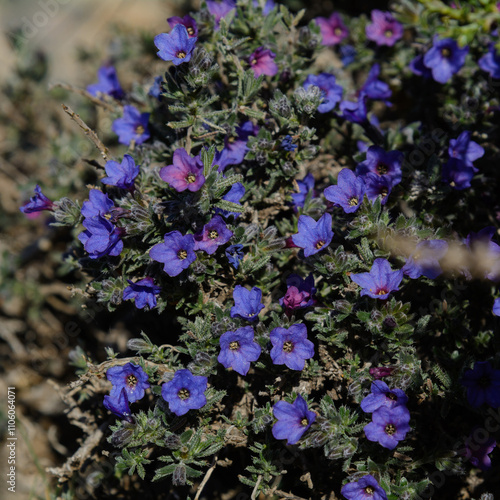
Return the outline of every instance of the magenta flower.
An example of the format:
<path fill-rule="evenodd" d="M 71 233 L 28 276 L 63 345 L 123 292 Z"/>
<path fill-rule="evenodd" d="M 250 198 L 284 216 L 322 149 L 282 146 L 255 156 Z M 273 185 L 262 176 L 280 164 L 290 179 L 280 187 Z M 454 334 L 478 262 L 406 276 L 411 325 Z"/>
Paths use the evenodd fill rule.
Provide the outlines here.
<path fill-rule="evenodd" d="M 361 296 L 367 295 L 370 297 L 380 299 L 387 299 L 391 291 L 395 291 L 399 290 L 399 285 L 403 278 L 403 271 L 399 270 L 393 271 L 388 261 L 382 258 L 376 258 L 370 271 L 356 274 L 351 274 L 351 279 L 363 288 L 361 291 Z"/>
<path fill-rule="evenodd" d="M 497 444 L 494 438 L 490 437 L 487 432 L 476 427 L 470 436 L 465 440 L 465 460 L 469 460 L 472 465 L 484 471 L 485 471 L 491 468 L 491 460 L 488 455 L 493 451 Z M 484 432 L 484 436 L 480 435 Z"/>
<path fill-rule="evenodd" d="M 261 75 L 272 76 L 276 75 L 278 71 L 278 67 L 274 60 L 277 55 L 270 50 L 263 47 L 259 47 L 249 56 L 248 61 L 253 71 L 256 78 Z"/>
<path fill-rule="evenodd" d="M 348 29 L 343 23 L 339 14 L 334 12 L 330 16 L 329 18 L 319 17 L 314 20 L 320 28 L 322 39 L 322 44 L 326 46 L 332 46 L 340 43 L 345 38 L 348 36 Z"/>
<path fill-rule="evenodd" d="M 220 215 L 216 215 L 206 224 L 204 226 L 200 233 L 194 234 L 195 244 L 194 250 L 202 250 L 210 255 L 214 253 L 220 245 L 227 243 L 233 235 L 233 232 L 228 229 L 225 223 Z"/>
<path fill-rule="evenodd" d="M 188 154 L 184 148 L 180 148 L 175 151 L 173 157 L 173 164 L 162 168 L 160 171 L 160 177 L 177 191 L 180 192 L 187 190 L 193 192 L 198 191 L 205 182 L 205 178 L 203 174 L 203 165 L 199 155 L 192 157 Z"/>
<path fill-rule="evenodd" d="M 285 364 L 288 368 L 299 371 L 303 370 L 306 359 L 311 359 L 314 355 L 314 345 L 311 341 L 307 339 L 307 328 L 305 324 L 294 324 L 288 329 L 278 327 L 272 330 L 270 334 L 270 339 L 273 346 L 270 352 L 273 364 L 280 365 Z"/>
<path fill-rule="evenodd" d="M 159 50 L 157 54 L 160 58 L 166 61 L 172 61 L 175 66 L 190 61 L 197 39 L 196 37 L 191 38 L 184 24 L 175 24 L 170 34 L 162 33 L 154 37 L 154 43 Z"/>
<path fill-rule="evenodd" d="M 236 8 L 236 3 L 232 0 L 223 0 L 219 1 L 215 0 L 206 0 L 208 10 L 215 18 L 215 29 L 217 30 L 219 27 L 220 19 L 224 18 L 230 11 Z"/>
<path fill-rule="evenodd" d="M 285 401 L 278 401 L 273 407 L 273 415 L 277 420 L 272 429 L 273 436 L 277 439 L 287 439 L 287 444 L 290 445 L 296 444 L 316 419 L 316 415 L 314 411 L 309 411 L 306 402 L 299 394 L 293 403 L 289 403 Z"/>
<path fill-rule="evenodd" d="M 372 23 L 366 26 L 366 35 L 369 40 L 373 41 L 380 46 L 384 45 L 389 46 L 393 46 L 403 35 L 403 26 L 388 12 L 384 12 L 376 9 L 371 12 Z"/>

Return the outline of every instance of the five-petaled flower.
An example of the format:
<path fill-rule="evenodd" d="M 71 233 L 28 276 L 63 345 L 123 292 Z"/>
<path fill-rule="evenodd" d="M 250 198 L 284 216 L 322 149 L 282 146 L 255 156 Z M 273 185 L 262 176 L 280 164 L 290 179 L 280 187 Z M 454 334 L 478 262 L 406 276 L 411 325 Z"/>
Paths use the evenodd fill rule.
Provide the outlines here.
<path fill-rule="evenodd" d="M 307 278 L 303 280 L 298 274 L 291 274 L 287 279 L 287 291 L 284 297 L 279 299 L 279 304 L 283 306 L 287 315 L 291 314 L 293 310 L 300 308 L 305 308 L 313 305 L 317 302 L 313 295 L 317 292 L 314 286 L 314 278 L 312 274 L 309 274 Z"/>
<path fill-rule="evenodd" d="M 295 245 L 300 248 L 303 248 L 305 257 L 308 257 L 319 252 L 328 246 L 333 238 L 332 223 L 332 218 L 329 213 L 325 213 L 317 222 L 311 217 L 304 215 L 300 215 L 298 222 L 298 233 L 292 235 L 292 240 Z"/>
<path fill-rule="evenodd" d="M 238 328 L 236 331 L 229 331 L 223 334 L 219 339 L 220 349 L 220 353 L 217 360 L 226 368 L 232 368 L 241 375 L 246 375 L 250 367 L 250 362 L 257 360 L 261 353 L 261 347 L 254 341 L 254 329 L 250 326 Z"/>
<path fill-rule="evenodd" d="M 166 61 L 172 61 L 175 66 L 177 66 L 185 62 L 189 62 L 191 58 L 197 39 L 196 37 L 190 37 L 188 30 L 184 24 L 179 23 L 174 25 L 173 29 L 169 34 L 165 33 L 161 33 L 155 36 L 154 43 L 159 50 L 157 54 L 160 58 Z"/>
<path fill-rule="evenodd" d="M 391 408 L 397 406 L 406 405 L 408 398 L 402 390 L 397 388 L 391 390 L 385 382 L 378 380 L 371 384 L 371 393 L 362 400 L 360 405 L 362 410 L 367 413 L 371 413 L 384 406 Z"/>
<path fill-rule="evenodd" d="M 123 189 L 132 190 L 134 187 L 134 182 L 139 173 L 139 166 L 135 164 L 134 160 L 130 155 L 125 154 L 121 163 L 111 160 L 105 164 L 105 169 L 107 176 L 100 181 L 104 184 L 115 186 Z"/>
<path fill-rule="evenodd" d="M 319 17 L 314 19 L 315 23 L 319 26 L 322 38 L 322 44 L 326 46 L 332 46 L 340 43 L 345 38 L 348 36 L 348 29 L 344 24 L 339 14 L 335 12 L 331 14 L 329 18 Z"/>
<path fill-rule="evenodd" d="M 336 78 L 333 74 L 325 73 L 321 73 L 318 75 L 308 75 L 303 85 L 306 90 L 311 86 L 318 86 L 322 92 L 323 97 L 323 101 L 317 108 L 319 113 L 326 113 L 334 109 L 337 103 L 341 102 L 343 89 L 340 85 L 336 84 Z"/>
<path fill-rule="evenodd" d="M 376 258 L 370 271 L 356 274 L 351 274 L 351 279 L 360 286 L 362 287 L 361 296 L 367 295 L 370 297 L 380 299 L 388 299 L 390 292 L 399 290 L 399 285 L 403 278 L 403 270 L 392 270 L 389 262 L 385 259 L 381 258 Z"/>
<path fill-rule="evenodd" d="M 164 264 L 164 270 L 168 275 L 173 277 L 179 275 L 182 271 L 190 266 L 190 264 L 196 260 L 196 255 L 194 251 L 195 241 L 192 234 L 183 235 L 178 231 L 173 231 L 165 234 L 163 243 L 159 243 L 152 247 L 149 253 L 151 259 Z"/>
<path fill-rule="evenodd" d="M 124 289 L 123 296 L 123 300 L 128 300 L 135 299 L 135 306 L 139 309 L 143 309 L 147 304 L 151 310 L 157 305 L 157 301 L 156 297 L 161 291 L 161 287 L 154 285 L 154 280 L 150 276 L 135 282 L 128 280 L 129 286 Z"/>
<path fill-rule="evenodd" d="M 33 197 L 31 197 L 30 201 L 26 203 L 20 207 L 20 211 L 25 214 L 29 214 L 39 212 L 45 210 L 52 210 L 54 207 L 54 203 L 42 193 L 40 186 L 36 185 L 34 192 L 35 193 Z"/>
<path fill-rule="evenodd" d="M 279 365 L 284 364 L 290 369 L 300 371 L 304 369 L 306 359 L 311 359 L 314 355 L 314 345 L 311 341 L 307 339 L 307 329 L 306 325 L 301 323 L 292 325 L 288 329 L 279 327 L 272 330 L 270 334 L 270 339 L 273 347 L 270 352 L 273 364 Z"/>
<path fill-rule="evenodd" d="M 108 369 L 106 373 L 107 378 L 113 385 L 110 395 L 112 397 L 116 397 L 121 393 L 122 389 L 125 389 L 128 401 L 133 402 L 137 401 L 143 398 L 146 390 L 150 387 L 148 380 L 148 376 L 144 371 L 141 366 L 128 363 L 121 366 L 114 366 Z"/>
<path fill-rule="evenodd" d="M 203 407 L 207 401 L 204 393 L 207 387 L 208 380 L 207 377 L 193 375 L 187 368 L 176 371 L 172 380 L 162 385 L 161 394 L 163 398 L 169 405 L 169 409 L 178 416 L 184 415 L 191 409 L 198 409 Z"/>
<path fill-rule="evenodd" d="M 200 156 L 191 157 L 184 148 L 178 148 L 173 155 L 173 164 L 163 167 L 160 171 L 160 177 L 177 191 L 180 192 L 187 190 L 193 192 L 198 191 L 205 182 L 205 178 L 203 174 L 203 165 Z"/>
<path fill-rule="evenodd" d="M 255 321 L 258 317 L 259 312 L 264 308 L 264 304 L 261 303 L 262 295 L 262 290 L 256 286 L 249 290 L 240 285 L 237 284 L 233 292 L 233 297 L 235 304 L 231 309 L 230 314 L 232 318 L 238 317 L 250 321 Z"/>
<path fill-rule="evenodd" d="M 409 425 L 410 417 L 410 413 L 404 404 L 390 408 L 386 406 L 382 406 L 372 413 L 372 422 L 368 424 L 364 427 L 365 436 L 370 441 L 377 442 L 384 447 L 392 450 L 397 446 L 399 441 L 405 439 L 406 435 L 411 429 Z"/>
<path fill-rule="evenodd" d="M 371 474 L 367 474 L 358 481 L 349 483 L 343 486 L 340 493 L 348 500 L 387 500 L 387 495 L 385 491 Z"/>
<path fill-rule="evenodd" d="M 494 408 L 500 407 L 500 370 L 493 369 L 488 361 L 483 362 L 477 361 L 472 369 L 466 371 L 461 380 L 461 384 L 467 388 L 467 397 L 469 404 L 475 408 L 479 407 L 484 403 Z"/>
<path fill-rule="evenodd" d="M 278 66 L 274 61 L 276 54 L 270 50 L 263 47 L 259 47 L 249 56 L 248 61 L 250 66 L 253 71 L 256 78 L 261 75 L 272 76 L 276 75 L 278 71 Z"/>
<path fill-rule="evenodd" d="M 78 238 L 88 253 L 91 259 L 96 259 L 107 255 L 114 256 L 118 256 L 121 252 L 123 248 L 123 243 L 121 239 L 125 229 L 116 227 L 111 221 L 101 215 L 95 215 L 97 216 L 87 217 L 83 220 L 82 224 L 86 229 L 78 235 Z"/>
<path fill-rule="evenodd" d="M 352 213 L 357 211 L 363 201 L 363 199 L 365 192 L 365 185 L 364 181 L 361 177 L 357 177 L 354 172 L 347 168 L 344 168 L 339 172 L 337 180 L 337 185 L 327 187 L 324 192 L 325 198 L 336 205 L 342 207 L 345 213 Z"/>
<path fill-rule="evenodd" d="M 468 45 L 461 49 L 453 38 L 447 38 L 440 40 L 437 34 L 433 40 L 433 47 L 424 55 L 423 64 L 430 69 L 434 80 L 443 84 L 450 80 L 452 76 L 460 70 L 464 64 L 466 56 L 469 50 Z"/>
<path fill-rule="evenodd" d="M 114 133 L 118 135 L 118 140 L 121 144 L 130 145 L 132 141 L 136 144 L 141 144 L 150 138 L 149 128 L 148 130 L 149 113 L 141 113 L 136 107 L 129 105 L 124 105 L 123 117 L 115 120 L 111 127 Z"/>
<path fill-rule="evenodd" d="M 290 445 L 296 444 L 315 421 L 316 417 L 315 412 L 309 410 L 306 402 L 301 395 L 298 395 L 293 403 L 289 403 L 285 401 L 278 401 L 273 407 L 273 415 L 277 420 L 272 429 L 273 436 L 277 439 L 287 439 L 287 444 Z"/>
<path fill-rule="evenodd" d="M 106 94 L 111 96 L 116 99 L 121 99 L 124 97 L 124 93 L 117 76 L 116 69 L 111 65 L 105 65 L 100 67 L 97 74 L 98 76 L 98 83 L 87 86 L 87 91 L 92 95 L 99 98 L 99 94 Z"/>
<path fill-rule="evenodd" d="M 390 12 L 384 12 L 376 9 L 371 12 L 372 23 L 367 25 L 365 30 L 367 38 L 380 46 L 386 45 L 387 46 L 392 46 L 403 37 L 403 27 L 393 16 Z"/>
<path fill-rule="evenodd" d="M 370 146 L 366 153 L 366 159 L 357 165 L 356 170 L 356 175 L 365 176 L 369 173 L 372 173 L 380 177 L 385 177 L 390 179 L 391 187 L 401 182 L 402 174 L 401 166 L 403 158 L 403 153 L 396 151 L 391 151 L 387 152 L 382 148 L 378 146 Z"/>
<path fill-rule="evenodd" d="M 224 221 L 220 215 L 216 215 L 206 224 L 204 226 L 200 232 L 194 235 L 195 243 L 194 250 L 202 250 L 210 255 L 214 253 L 220 245 L 227 243 L 233 235 L 233 232 L 228 229 Z"/>
<path fill-rule="evenodd" d="M 196 21 L 190 15 L 185 15 L 183 18 L 176 16 L 171 17 L 167 19 L 167 21 L 172 29 L 178 24 L 181 24 L 186 28 L 189 38 L 196 38 L 198 35 L 198 30 Z"/>

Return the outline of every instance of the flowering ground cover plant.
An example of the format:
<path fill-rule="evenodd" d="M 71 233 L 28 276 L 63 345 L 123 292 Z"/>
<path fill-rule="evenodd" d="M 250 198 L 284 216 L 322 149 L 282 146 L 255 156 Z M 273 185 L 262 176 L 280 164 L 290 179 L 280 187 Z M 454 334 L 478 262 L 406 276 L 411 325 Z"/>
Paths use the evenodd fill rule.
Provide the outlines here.
<path fill-rule="evenodd" d="M 197 498 L 308 498 L 386 499 L 457 498 L 462 488 L 469 488 L 469 498 L 488 499 L 498 486 L 499 454 L 495 448 L 500 428 L 500 361 L 498 327 L 500 198 L 498 173 L 499 49 L 494 29 L 500 21 L 499 5 L 486 0 L 445 4 L 438 0 L 402 1 L 358 15 L 329 11 L 315 17 L 268 0 L 206 0 L 196 11 L 169 18 L 163 33 L 150 33 L 149 55 L 164 62 L 162 73 L 138 82 L 134 91 L 120 84 L 120 64 L 96 67 L 98 81 L 87 88 L 93 104 L 108 112 L 114 137 L 107 145 L 79 119 L 102 157 L 91 161 L 96 180 L 80 200 L 50 200 L 36 184 L 34 197 L 20 209 L 26 214 L 49 210 L 54 225 L 75 228 L 65 262 L 90 278 L 83 294 L 115 315 L 130 313 L 153 319 L 127 346 L 133 354 L 107 349 L 108 359 L 99 364 L 80 357 L 82 402 L 93 400 L 93 418 L 105 436 L 93 448 L 113 447 L 113 474 L 99 488 L 104 499 L 127 472 L 144 492 L 151 482 L 163 482 L 165 494 Z M 58 476 L 68 480 L 74 470 L 67 466 Z"/>

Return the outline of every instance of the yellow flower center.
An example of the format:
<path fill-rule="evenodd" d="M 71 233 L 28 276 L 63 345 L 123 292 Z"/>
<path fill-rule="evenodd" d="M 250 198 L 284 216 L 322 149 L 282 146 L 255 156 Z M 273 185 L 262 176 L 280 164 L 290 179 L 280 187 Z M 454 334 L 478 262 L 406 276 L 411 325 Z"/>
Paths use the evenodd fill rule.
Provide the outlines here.
<path fill-rule="evenodd" d="M 442 56 L 446 58 L 450 57 L 451 53 L 450 49 L 446 48 L 443 48 L 441 51 Z"/>
<path fill-rule="evenodd" d="M 238 341 L 232 341 L 229 345 L 229 349 L 233 351 L 238 349 L 240 345 Z"/>
<path fill-rule="evenodd" d="M 186 57 L 186 53 L 182 51 L 179 51 L 176 55 L 177 58 L 182 59 Z"/>
<path fill-rule="evenodd" d="M 389 435 L 393 435 L 396 431 L 396 429 L 394 425 L 392 424 L 387 424 L 385 428 L 385 432 Z"/>
<path fill-rule="evenodd" d="M 308 421 L 306 417 L 304 417 L 301 421 L 301 425 L 303 426 L 307 426 L 308 425 Z"/>
<path fill-rule="evenodd" d="M 320 249 L 321 248 L 325 245 L 325 241 L 321 240 L 320 240 L 316 243 L 315 247 L 316 249 Z"/>
<path fill-rule="evenodd" d="M 136 134 L 140 135 L 144 134 L 145 130 L 143 126 L 142 125 L 138 125 L 135 129 Z"/>
<path fill-rule="evenodd" d="M 183 388 L 179 390 L 178 395 L 180 399 L 185 400 L 189 398 L 190 397 L 190 393 L 188 389 L 184 388 Z"/>
<path fill-rule="evenodd" d="M 180 260 L 183 260 L 187 258 L 187 251 L 184 249 L 182 249 L 178 251 L 177 256 Z"/>
<path fill-rule="evenodd" d="M 385 31 L 384 34 L 386 38 L 391 38 L 393 35 L 393 31 L 389 29 Z"/>
<path fill-rule="evenodd" d="M 187 31 L 189 36 L 193 36 L 194 34 L 194 29 L 191 27 L 187 27 Z"/>
<path fill-rule="evenodd" d="M 290 341 L 286 341 L 283 345 L 283 351 L 289 353 L 293 351 L 293 347 L 294 347 L 292 342 Z"/>
<path fill-rule="evenodd" d="M 196 180 L 196 176 L 192 173 L 190 173 L 185 179 L 187 183 L 194 183 Z"/>
<path fill-rule="evenodd" d="M 357 197 L 353 197 L 349 199 L 349 206 L 355 206 L 357 205 L 359 201 Z"/>
<path fill-rule="evenodd" d="M 387 174 L 388 170 L 388 166 L 382 163 L 378 163 L 376 169 L 378 174 L 381 175 Z"/>
<path fill-rule="evenodd" d="M 127 385 L 131 387 L 135 387 L 136 386 L 138 381 L 136 377 L 132 374 L 127 376 Z"/>
<path fill-rule="evenodd" d="M 219 236 L 216 230 L 211 230 L 213 231 L 210 231 L 209 235 L 210 239 L 215 239 Z"/>

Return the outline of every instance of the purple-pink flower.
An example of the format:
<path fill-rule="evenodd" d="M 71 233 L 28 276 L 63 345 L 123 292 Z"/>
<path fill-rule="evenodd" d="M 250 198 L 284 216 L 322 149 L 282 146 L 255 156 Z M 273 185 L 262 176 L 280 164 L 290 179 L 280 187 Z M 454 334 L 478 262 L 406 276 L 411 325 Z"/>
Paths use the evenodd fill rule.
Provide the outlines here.
<path fill-rule="evenodd" d="M 389 46 L 393 46 L 403 35 L 403 27 L 393 16 L 390 12 L 384 12 L 376 9 L 371 12 L 372 23 L 366 26 L 366 35 L 369 40 L 373 41 L 380 46 L 384 45 Z"/>
<path fill-rule="evenodd" d="M 214 253 L 220 245 L 227 243 L 233 235 L 233 232 L 228 229 L 225 223 L 220 215 L 216 215 L 207 224 L 206 223 L 200 233 L 194 234 L 195 244 L 194 250 L 202 250 L 210 255 Z"/>
<path fill-rule="evenodd" d="M 160 171 L 160 177 L 177 191 L 180 192 L 187 190 L 193 192 L 198 191 L 205 182 L 205 178 L 203 174 L 203 165 L 199 155 L 192 157 L 188 154 L 184 148 L 179 148 L 174 152 L 173 159 L 173 164 L 162 168 Z"/>
<path fill-rule="evenodd" d="M 259 47 L 249 56 L 248 61 L 250 66 L 253 71 L 256 78 L 261 75 L 272 76 L 276 75 L 278 71 L 278 66 L 274 61 L 276 54 L 270 50 L 263 47 Z"/>
<path fill-rule="evenodd" d="M 348 36 L 348 29 L 344 24 L 339 14 L 334 12 L 330 16 L 329 18 L 319 17 L 314 20 L 320 28 L 322 39 L 322 44 L 326 46 L 332 46 L 340 43 L 345 38 Z"/>

